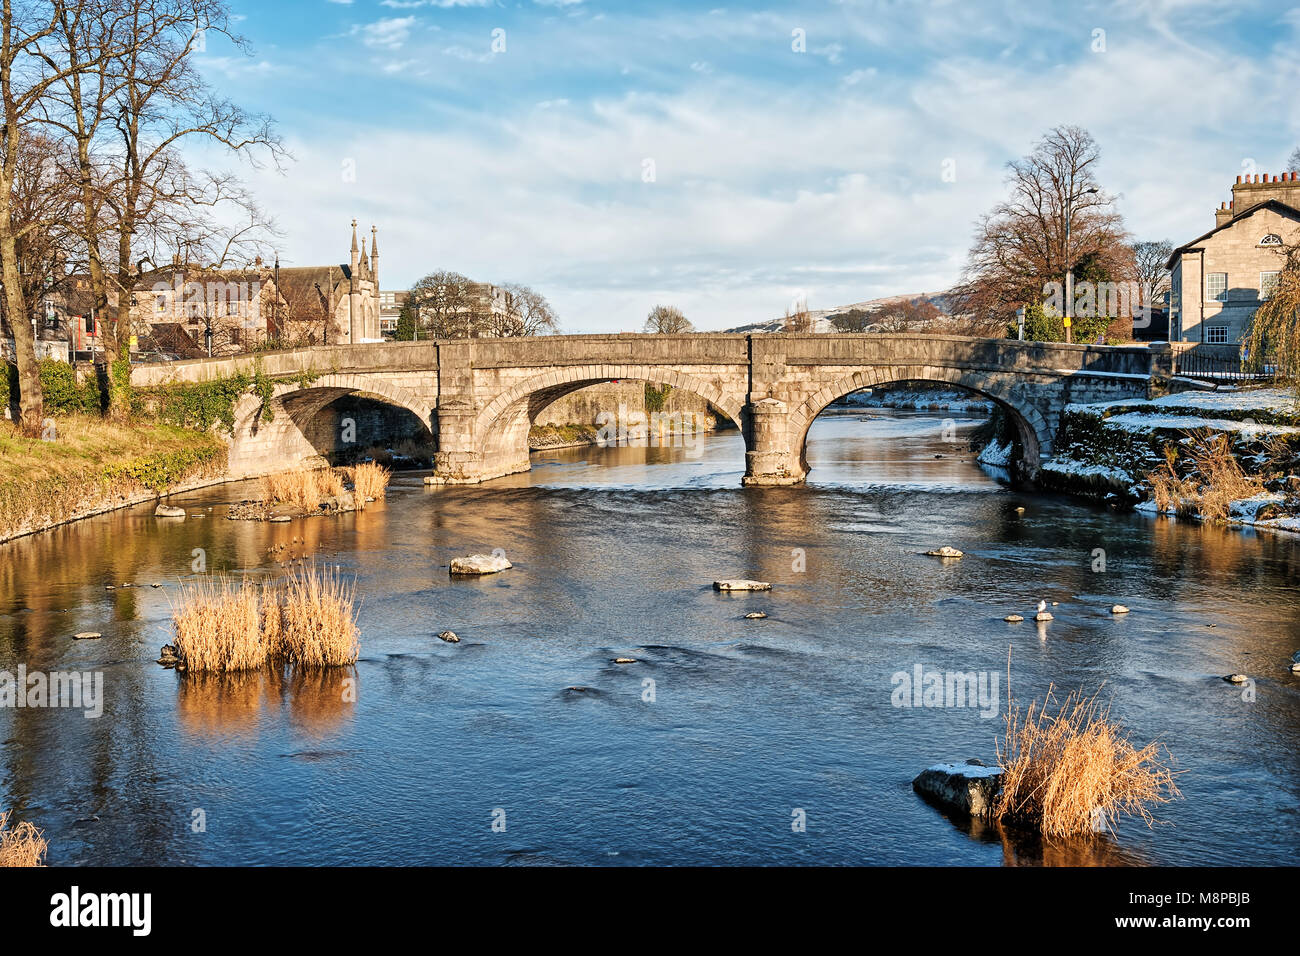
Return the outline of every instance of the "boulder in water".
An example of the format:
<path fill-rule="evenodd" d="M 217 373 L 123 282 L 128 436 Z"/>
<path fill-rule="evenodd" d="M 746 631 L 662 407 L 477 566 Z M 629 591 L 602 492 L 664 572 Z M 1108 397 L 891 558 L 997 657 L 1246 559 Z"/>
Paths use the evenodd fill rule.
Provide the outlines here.
<path fill-rule="evenodd" d="M 448 643 L 460 643 L 460 638 L 452 630 L 447 630 L 438 634 L 439 639 Z"/>
<path fill-rule="evenodd" d="M 453 559 L 450 565 L 450 573 L 454 575 L 483 575 L 497 573 L 508 569 L 513 566 L 503 555 L 491 554 L 475 554 L 464 557 Z"/>
<path fill-rule="evenodd" d="M 948 546 L 944 546 L 924 553 L 928 556 L 932 556 L 951 559 L 958 559 L 964 557 L 964 553 L 957 549 Z"/>
<path fill-rule="evenodd" d="M 154 514 L 157 517 L 172 518 L 186 518 L 186 512 L 184 508 L 174 506 L 163 503 L 159 503 L 156 508 Z"/>
<path fill-rule="evenodd" d="M 1116 604 L 1111 607 L 1110 612 L 1114 615 L 1121 615 L 1130 613 L 1130 609 L 1128 607 L 1121 604 Z"/>
<path fill-rule="evenodd" d="M 762 591 L 771 589 L 771 583 L 745 579 L 724 579 L 713 581 L 714 590 L 723 591 Z"/>
<path fill-rule="evenodd" d="M 962 764 L 936 764 L 926 769 L 913 780 L 913 790 L 949 809 L 973 816 L 990 816 L 994 802 L 1002 784 L 1003 771 L 998 767 L 986 767 L 982 763 L 969 761 Z"/>

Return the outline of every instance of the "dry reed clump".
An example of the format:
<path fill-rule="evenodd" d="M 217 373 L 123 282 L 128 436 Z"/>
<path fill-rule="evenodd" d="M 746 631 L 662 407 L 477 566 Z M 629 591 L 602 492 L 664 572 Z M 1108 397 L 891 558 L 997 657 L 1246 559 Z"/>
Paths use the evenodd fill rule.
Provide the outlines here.
<path fill-rule="evenodd" d="M 29 822 L 22 822 L 12 829 L 8 828 L 9 813 L 0 811 L 0 867 L 40 867 L 48 849 L 48 842 L 43 837 L 43 833 Z"/>
<path fill-rule="evenodd" d="M 356 625 L 355 588 L 336 573 L 309 566 L 292 570 L 283 581 L 260 587 L 246 580 L 237 585 L 227 580 L 183 585 L 173 613 L 177 653 L 186 672 L 225 672 L 255 670 L 274 660 L 310 666 L 330 666 L 354 664 L 359 652 L 359 630 Z"/>
<path fill-rule="evenodd" d="M 1228 435 L 1199 430 L 1191 433 L 1188 456 L 1193 466 L 1193 475 L 1180 476 L 1178 472 L 1178 451 L 1173 445 L 1164 448 L 1165 460 L 1160 469 L 1148 476 L 1154 502 L 1160 511 L 1213 520 L 1230 518 L 1232 502 L 1256 496 L 1263 489 L 1263 478 L 1247 475 L 1232 450 Z"/>
<path fill-rule="evenodd" d="M 177 601 L 173 606 L 173 621 L 177 654 L 187 671 L 236 671 L 260 668 L 265 664 L 273 649 L 263 635 L 260 595 L 255 585 L 246 580 L 237 584 L 224 580 L 204 580 L 181 586 Z"/>
<path fill-rule="evenodd" d="M 300 468 L 263 477 L 263 499 L 268 505 L 285 504 L 297 507 L 309 512 L 318 510 L 323 499 L 336 497 L 344 493 L 344 480 L 338 470 L 326 468 L 314 469 Z"/>
<path fill-rule="evenodd" d="M 344 581 L 338 573 L 313 567 L 304 567 L 291 573 L 284 583 L 281 610 L 281 633 L 280 644 L 283 655 L 292 662 L 309 666 L 328 666 L 349 665 L 355 662 L 359 653 L 359 631 L 356 625 L 355 586 Z"/>
<path fill-rule="evenodd" d="M 1150 808 L 1181 796 L 1167 749 L 1157 742 L 1136 749 L 1097 698 L 1074 692 L 1050 712 L 1055 700 L 1051 686 L 1042 705 L 1032 703 L 1022 720 L 1019 707 L 1008 707 L 1005 739 L 998 744 L 998 760 L 1004 774 L 1002 788 L 992 811 L 997 819 L 1031 825 L 1049 837 L 1093 832 L 1104 825 L 1112 828 L 1122 814 L 1139 815 L 1150 827 L 1155 821 Z"/>
<path fill-rule="evenodd" d="M 385 496 L 390 477 L 389 470 L 374 462 L 360 464 L 349 470 L 357 509 L 362 509 L 368 499 L 378 500 Z"/>

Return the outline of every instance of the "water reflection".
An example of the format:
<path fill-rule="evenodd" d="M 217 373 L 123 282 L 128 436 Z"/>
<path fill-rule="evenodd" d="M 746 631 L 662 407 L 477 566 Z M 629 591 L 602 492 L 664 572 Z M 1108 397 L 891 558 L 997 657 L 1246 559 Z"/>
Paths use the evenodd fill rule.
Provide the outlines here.
<path fill-rule="evenodd" d="M 1300 683 L 1285 666 L 1300 642 L 1294 539 L 1146 517 L 1005 488 L 953 442 L 940 415 L 824 416 L 810 432 L 806 488 L 740 489 L 744 445 L 735 431 L 709 436 L 698 459 L 673 449 L 568 449 L 540 455 L 532 472 L 479 486 L 426 488 L 419 474 L 397 473 L 388 499 L 358 513 L 277 524 L 225 520 L 225 506 L 252 493 L 234 484 L 189 495 L 185 522 L 157 522 L 145 505 L 0 546 L 0 666 L 104 671 L 105 717 L 50 710 L 0 710 L 0 800 L 50 832 L 53 863 L 497 863 L 520 858 L 605 863 L 1289 863 L 1295 848 L 1275 836 L 1300 793 Z M 894 709 L 890 674 L 916 666 L 1003 672 L 1010 647 L 1016 698 L 1040 697 L 1047 687 L 1098 689 L 1137 740 L 1164 740 L 1180 764 L 1185 799 L 1160 810 L 1175 827 L 1125 827 L 1118 838 L 1055 844 L 947 820 L 909 789 L 916 772 L 940 759 L 990 758 L 999 723 L 959 709 Z M 351 670 L 179 676 L 152 663 L 168 634 L 169 597 L 192 572 L 195 548 L 215 573 L 275 575 L 302 559 L 335 564 L 358 581 L 363 656 Z M 508 800 L 528 823 L 493 842 L 474 813 L 444 819 L 430 837 L 428 806 Z M 449 577 L 452 556 L 504 547 L 515 568 L 477 581 Z M 338 804 L 366 806 L 382 832 L 338 830 L 329 821 Z M 184 823 L 196 805 L 225 821 L 222 840 L 192 841 Z M 772 581 L 768 594 L 718 595 L 711 581 L 744 575 Z M 819 839 L 790 843 L 790 807 L 807 807 Z M 1030 618 L 1038 600 L 1060 601 L 1048 626 L 1002 621 L 1012 610 Z M 1218 678 L 1237 670 L 1257 678 L 1253 702 Z M 920 552 L 946 543 L 967 552 L 965 560 L 940 563 Z M 72 641 L 80 630 L 102 631 L 101 641 Z M 1093 570 L 1095 549 L 1107 553 L 1106 572 Z M 1133 608 L 1122 620 L 1108 614 L 1113 602 Z M 436 638 L 446 628 L 461 635 L 455 646 Z"/>

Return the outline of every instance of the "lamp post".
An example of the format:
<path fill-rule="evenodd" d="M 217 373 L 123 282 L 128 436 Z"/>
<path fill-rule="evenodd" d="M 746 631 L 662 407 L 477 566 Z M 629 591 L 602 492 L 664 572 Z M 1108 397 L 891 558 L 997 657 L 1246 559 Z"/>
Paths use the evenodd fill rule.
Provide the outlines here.
<path fill-rule="evenodd" d="M 1072 224 L 1073 206 L 1076 197 L 1073 193 L 1071 184 L 1071 189 L 1066 198 L 1065 249 L 1064 248 L 1066 269 L 1065 288 L 1065 309 L 1064 322 L 1067 344 L 1072 343 L 1073 289 L 1073 276 L 1072 263 L 1070 255 L 1070 240 Z M 1098 187 L 1089 187 L 1081 192 L 1079 196 L 1099 193 Z"/>

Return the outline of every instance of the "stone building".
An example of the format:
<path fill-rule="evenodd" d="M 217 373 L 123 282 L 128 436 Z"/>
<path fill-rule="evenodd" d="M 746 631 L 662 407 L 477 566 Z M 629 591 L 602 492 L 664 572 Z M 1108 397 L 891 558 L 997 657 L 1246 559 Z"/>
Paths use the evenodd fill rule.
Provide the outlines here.
<path fill-rule="evenodd" d="M 1259 304 L 1267 299 L 1284 264 L 1284 247 L 1300 242 L 1300 174 L 1292 172 L 1276 175 L 1237 176 L 1230 203 L 1223 202 L 1215 214 L 1215 228 L 1175 250 L 1166 266 L 1171 270 L 1169 340 L 1229 344 L 1240 343 Z"/>
<path fill-rule="evenodd" d="M 153 271 L 140 280 L 131 298 L 132 329 L 140 336 L 164 326 L 180 326 L 205 353 L 210 343 L 212 355 L 245 352 L 271 341 L 291 346 L 310 344 L 349 344 L 380 341 L 377 231 L 373 226 L 371 241 L 359 243 L 354 219 L 349 263 L 284 268 L 258 259 L 247 269 L 210 269 L 175 259 L 169 267 Z"/>

